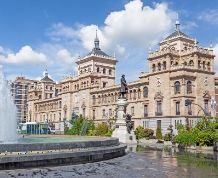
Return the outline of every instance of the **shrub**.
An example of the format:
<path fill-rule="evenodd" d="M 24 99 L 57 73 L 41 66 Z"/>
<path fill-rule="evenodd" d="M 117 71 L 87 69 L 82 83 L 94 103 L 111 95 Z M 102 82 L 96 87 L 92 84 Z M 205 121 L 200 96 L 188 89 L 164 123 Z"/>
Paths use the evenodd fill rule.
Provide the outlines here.
<path fill-rule="evenodd" d="M 109 128 L 108 124 L 107 124 L 103 122 L 103 123 L 98 124 L 96 128 L 95 134 L 98 136 L 104 136 L 108 133 L 109 129 Z"/>
<path fill-rule="evenodd" d="M 172 134 L 169 133 L 165 134 L 163 139 L 165 140 L 163 141 L 171 141 L 171 135 Z"/>
<path fill-rule="evenodd" d="M 153 136 L 154 132 L 152 129 L 146 128 L 141 127 L 143 126 L 138 126 L 135 131 L 136 139 L 138 140 L 144 138 L 150 138 L 148 137 Z"/>
<path fill-rule="evenodd" d="M 175 142 L 181 144 L 185 146 L 193 145 L 206 146 L 213 146 L 218 140 L 218 132 L 216 132 L 217 124 L 212 122 L 211 123 L 211 118 L 207 117 L 204 117 L 197 123 L 195 127 L 189 130 L 184 126 L 180 127 L 178 134 L 175 138 Z"/>
<path fill-rule="evenodd" d="M 190 133 L 192 132 L 185 131 L 183 132 L 178 134 L 174 139 L 175 142 L 180 144 L 182 145 L 189 146 L 195 144 L 195 138 L 194 134 Z"/>
<path fill-rule="evenodd" d="M 79 118 L 75 119 L 71 128 L 66 131 L 66 134 L 73 135 L 79 135 L 84 121 L 85 120 L 81 115 Z"/>
<path fill-rule="evenodd" d="M 154 134 L 154 131 L 152 129 L 146 128 L 144 129 L 145 135 L 145 137 L 148 138 Z"/>
<path fill-rule="evenodd" d="M 138 140 L 146 137 L 144 130 L 145 129 L 141 126 L 138 126 L 135 131 L 136 139 Z"/>
<path fill-rule="evenodd" d="M 156 132 L 156 138 L 158 139 L 162 139 L 162 132 L 160 127 L 157 127 Z"/>
<path fill-rule="evenodd" d="M 214 129 L 218 129 L 218 123 L 216 122 L 217 123 L 213 123 L 213 125 Z"/>

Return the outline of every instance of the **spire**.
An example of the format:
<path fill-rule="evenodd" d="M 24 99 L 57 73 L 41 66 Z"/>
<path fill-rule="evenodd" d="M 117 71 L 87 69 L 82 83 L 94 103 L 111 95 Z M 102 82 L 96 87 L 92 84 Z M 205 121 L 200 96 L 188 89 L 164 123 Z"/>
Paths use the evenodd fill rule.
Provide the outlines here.
<path fill-rule="evenodd" d="M 96 32 L 96 36 L 94 41 L 95 49 L 100 49 L 99 46 L 99 41 L 97 33 L 97 29 Z"/>
<path fill-rule="evenodd" d="M 175 24 L 176 28 L 176 31 L 179 31 L 180 22 L 179 21 L 179 15 L 177 13 L 177 19 Z"/>
<path fill-rule="evenodd" d="M 48 77 L 48 72 L 46 68 L 45 73 L 45 77 Z"/>

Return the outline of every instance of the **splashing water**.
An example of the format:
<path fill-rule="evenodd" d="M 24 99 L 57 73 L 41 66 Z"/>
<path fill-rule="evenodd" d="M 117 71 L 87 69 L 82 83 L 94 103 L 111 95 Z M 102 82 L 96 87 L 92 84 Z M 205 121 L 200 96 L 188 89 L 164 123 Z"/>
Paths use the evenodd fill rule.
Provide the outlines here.
<path fill-rule="evenodd" d="M 16 107 L 13 102 L 9 87 L 4 77 L 2 66 L 0 64 L 0 142 L 13 142 L 17 140 L 17 134 L 16 127 L 17 129 L 16 111 Z"/>

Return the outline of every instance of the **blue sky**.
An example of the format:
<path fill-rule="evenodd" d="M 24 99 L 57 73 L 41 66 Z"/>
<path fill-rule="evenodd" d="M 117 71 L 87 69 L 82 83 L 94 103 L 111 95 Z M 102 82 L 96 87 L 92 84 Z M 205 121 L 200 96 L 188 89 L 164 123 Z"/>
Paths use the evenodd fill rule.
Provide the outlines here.
<path fill-rule="evenodd" d="M 7 78 L 12 79 L 18 75 L 23 75 L 30 78 L 38 79 L 42 76 L 42 72 L 47 68 L 50 74 L 55 80 L 59 80 L 68 75 L 76 73 L 76 67 L 74 61 L 78 56 L 83 56 L 92 49 L 95 35 L 95 30 L 98 29 L 101 49 L 112 56 L 115 53 L 119 62 L 117 65 L 117 77 L 119 78 L 122 73 L 126 74 L 129 81 L 137 79 L 140 72 L 148 70 L 146 58 L 148 49 L 156 50 L 159 41 L 174 30 L 174 24 L 178 13 L 182 31 L 198 40 L 200 46 L 207 47 L 212 43 L 216 54 L 218 54 L 218 1 L 214 0 L 209 1 L 189 0 L 156 1 L 146 0 L 137 0 L 133 1 L 123 0 L 32 0 L 0 0 L 0 64 L 3 65 Z"/>

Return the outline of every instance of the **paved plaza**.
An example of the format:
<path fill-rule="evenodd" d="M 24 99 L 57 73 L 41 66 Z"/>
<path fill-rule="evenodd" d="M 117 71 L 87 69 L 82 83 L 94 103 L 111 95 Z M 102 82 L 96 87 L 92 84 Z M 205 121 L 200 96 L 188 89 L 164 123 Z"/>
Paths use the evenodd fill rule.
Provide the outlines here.
<path fill-rule="evenodd" d="M 55 167 L 48 167 L 27 169 L 11 170 L 0 171 L 0 178 L 8 178 L 12 177 L 21 178 L 27 178 L 31 177 L 36 178 L 44 178 L 42 177 L 51 178 L 73 178 L 71 177 L 80 178 L 148 178 L 179 178 L 183 177 L 194 178 L 217 177 L 218 175 L 212 172 L 208 172 L 203 169 L 198 168 L 191 165 L 186 166 L 178 164 L 176 157 L 172 156 L 162 155 L 162 152 L 158 151 L 154 151 L 150 150 L 150 151 L 138 153 L 129 153 L 125 156 L 105 161 L 93 163 L 74 165 L 63 166 Z"/>

